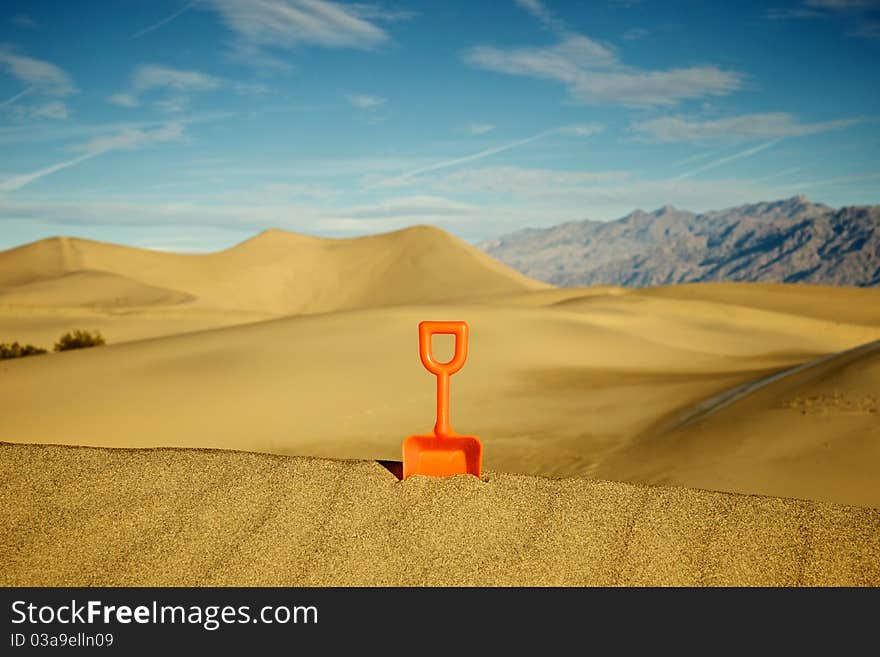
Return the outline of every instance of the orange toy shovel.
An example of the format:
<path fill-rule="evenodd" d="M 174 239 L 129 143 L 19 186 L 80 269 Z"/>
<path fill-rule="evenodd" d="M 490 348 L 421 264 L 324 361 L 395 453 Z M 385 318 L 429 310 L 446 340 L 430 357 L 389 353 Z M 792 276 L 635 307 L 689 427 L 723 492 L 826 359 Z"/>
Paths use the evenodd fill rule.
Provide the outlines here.
<path fill-rule="evenodd" d="M 449 416 L 450 376 L 462 368 L 467 358 L 468 326 L 465 321 L 424 321 L 419 324 L 419 352 L 422 363 L 429 371 L 437 376 L 437 417 L 433 435 L 412 435 L 406 438 L 403 444 L 403 479 L 415 474 L 442 477 L 463 474 L 481 475 L 482 444 L 477 437 L 456 435 L 450 427 Z M 433 334 L 451 334 L 455 336 L 455 348 L 453 357 L 448 363 L 438 363 L 432 356 L 432 338 Z"/>

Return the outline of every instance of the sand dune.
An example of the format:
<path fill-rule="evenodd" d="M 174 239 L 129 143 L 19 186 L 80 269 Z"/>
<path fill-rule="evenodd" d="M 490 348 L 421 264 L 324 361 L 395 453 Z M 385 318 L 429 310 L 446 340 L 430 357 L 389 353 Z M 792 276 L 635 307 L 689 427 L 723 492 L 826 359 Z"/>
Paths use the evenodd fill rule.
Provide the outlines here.
<path fill-rule="evenodd" d="M 50 347 L 63 332 L 78 328 L 100 330 L 111 344 L 264 320 L 280 316 L 471 298 L 484 299 L 548 289 L 547 285 L 526 278 L 447 233 L 429 226 L 419 226 L 387 234 L 353 239 L 322 239 L 271 229 L 226 251 L 209 254 L 172 254 L 68 237 L 52 238 L 0 252 L 0 341 L 17 341 Z"/>
<path fill-rule="evenodd" d="M 460 318 L 471 323 L 471 349 L 468 364 L 452 381 L 452 426 L 484 439 L 487 467 L 502 471 L 553 476 L 592 475 L 606 457 L 669 416 L 683 413 L 708 397 L 798 363 L 813 354 L 833 351 L 862 341 L 866 327 L 826 323 L 800 318 L 753 326 L 714 312 L 692 313 L 690 326 L 678 300 L 672 301 L 665 320 L 654 302 L 633 304 L 629 295 L 604 298 L 601 314 L 563 307 L 512 307 L 473 305 L 414 306 L 302 316 L 3 363 L 0 390 L 9 407 L 0 418 L 0 433 L 6 441 L 130 447 L 210 447 L 336 458 L 398 458 L 403 437 L 429 429 L 433 423 L 433 379 L 418 362 L 416 326 L 424 318 Z M 877 461 L 872 452 L 861 449 L 869 464 Z M 611 303 L 621 304 L 616 314 L 608 310 Z M 745 485 L 734 490 L 753 492 Z"/>
<path fill-rule="evenodd" d="M 627 294 L 638 293 L 634 290 L 612 286 L 596 286 L 592 287 L 550 288 L 508 294 L 479 297 L 472 297 L 469 301 L 482 304 L 522 307 L 532 307 L 547 306 L 560 303 L 571 299 L 595 296 L 618 296 Z"/>
<path fill-rule="evenodd" d="M 0 540 L 0 585 L 331 585 L 880 585 L 880 510 L 772 498 L 742 496 L 677 488 L 657 488 L 583 479 L 554 480 L 488 472 L 484 482 L 469 476 L 440 479 L 417 477 L 400 482 L 378 463 L 316 460 L 231 452 L 184 450 L 107 450 L 46 446 L 0 445 L 0 523 L 5 529 Z"/>
<path fill-rule="evenodd" d="M 178 291 L 154 287 L 119 275 L 100 271 L 79 270 L 66 273 L 50 278 L 45 278 L 0 290 L 0 305 L 14 306 L 63 307 L 81 307 L 106 309 L 151 306 L 171 306 L 193 300 L 191 296 Z"/>
<path fill-rule="evenodd" d="M 530 474 L 557 475 L 590 474 L 606 453 L 670 413 L 684 409 L 708 396 L 801 361 L 800 353 L 840 348 L 851 330 L 864 331 L 865 327 L 828 326 L 816 336 L 793 333 L 765 344 L 756 339 L 749 354 L 717 354 L 717 322 L 701 330 L 712 344 L 701 344 L 698 320 L 686 343 L 672 344 L 647 315 L 631 316 L 629 329 L 610 327 L 585 314 L 555 308 L 510 308 L 470 305 L 434 305 L 309 315 L 3 363 L 0 393 L 10 406 L 0 419 L 3 440 L 105 446 L 165 446 L 225 448 L 337 458 L 398 458 L 402 437 L 432 427 L 434 383 L 418 361 L 416 326 L 424 318 L 460 318 L 472 325 L 469 363 L 452 381 L 453 426 L 484 438 L 488 468 Z"/>
<path fill-rule="evenodd" d="M 714 303 L 760 309 L 844 323 L 876 325 L 880 324 L 880 307 L 877 288 L 838 287 L 801 284 L 787 285 L 772 283 L 696 283 L 639 289 L 640 294 L 658 297 L 709 301 Z"/>
<path fill-rule="evenodd" d="M 75 272 L 89 271 L 116 275 L 147 287 L 173 291 L 191 297 L 194 307 L 268 313 L 283 315 L 413 303 L 427 303 L 470 296 L 511 293 L 549 287 L 525 277 L 442 230 L 426 226 L 419 226 L 385 234 L 351 239 L 322 239 L 272 229 L 223 252 L 197 255 L 158 252 L 75 238 L 53 238 L 0 253 L 0 285 L 15 299 L 15 286 L 42 282 Z M 74 289 L 70 279 L 56 298 L 39 297 L 49 305 L 66 305 L 68 300 L 88 293 Z M 180 299 L 164 300 L 154 299 L 155 304 L 178 303 Z"/>
<path fill-rule="evenodd" d="M 16 341 L 30 343 L 50 349 L 59 336 L 74 329 L 98 330 L 112 344 L 181 334 L 221 327 L 249 323 L 272 318 L 276 316 L 263 313 L 190 308 L 184 305 L 144 309 L 94 307 L 0 306 L 0 342 Z"/>
<path fill-rule="evenodd" d="M 603 440 L 590 441 L 591 432 L 614 433 L 652 419 L 651 407 L 668 403 L 663 381 L 668 374 L 674 398 L 698 400 L 706 388 L 717 390 L 753 376 L 753 366 L 681 349 L 662 349 L 650 341 L 631 339 L 591 325 L 578 315 L 550 310 L 484 308 L 473 306 L 422 306 L 295 317 L 247 325 L 3 363 L 0 393 L 6 396 L 10 409 L 0 417 L 0 431 L 5 440 L 109 446 L 162 446 L 215 447 L 345 458 L 397 458 L 403 436 L 432 427 L 434 382 L 418 361 L 416 326 L 425 317 L 459 317 L 471 322 L 471 357 L 453 382 L 453 425 L 482 436 L 493 449 L 486 453 L 490 467 L 537 473 L 562 473 L 581 468 Z M 627 408 L 639 397 L 647 420 Z M 689 373 L 701 368 L 711 374 L 689 382 Z M 639 390 L 640 371 L 654 390 Z"/>
<path fill-rule="evenodd" d="M 69 246 L 73 243 L 88 242 L 84 240 L 60 237 L 42 240 L 0 252 L 0 287 L 5 288 L 57 277 L 81 268 L 72 256 Z M 121 252 L 125 252 L 128 247 L 115 247 Z"/>
<path fill-rule="evenodd" d="M 880 342 L 874 342 L 846 352 L 803 365 L 763 381 L 754 382 L 721 397 L 705 400 L 700 406 L 668 426 L 650 428 L 626 448 L 604 460 L 599 470 L 601 476 L 637 481 L 726 490 L 748 490 L 755 493 L 834 501 L 880 508 L 880 356 Z"/>
<path fill-rule="evenodd" d="M 759 352 L 787 353 L 807 355 L 845 349 L 854 344 L 870 341 L 877 336 L 877 326 L 828 320 L 811 315 L 728 304 L 685 297 L 655 298 L 653 290 L 613 296 L 592 295 L 570 298 L 553 305 L 567 311 L 582 313 L 595 325 L 606 327 L 621 335 L 650 336 L 652 340 L 670 346 L 726 356 L 749 356 Z M 762 297 L 759 290 L 752 297 Z"/>

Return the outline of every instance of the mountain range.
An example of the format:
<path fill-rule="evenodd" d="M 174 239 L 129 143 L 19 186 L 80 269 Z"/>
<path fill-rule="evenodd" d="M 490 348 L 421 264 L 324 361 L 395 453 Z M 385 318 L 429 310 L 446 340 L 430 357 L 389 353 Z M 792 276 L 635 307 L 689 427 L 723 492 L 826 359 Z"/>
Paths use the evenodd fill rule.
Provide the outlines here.
<path fill-rule="evenodd" d="M 587 220 L 562 224 L 548 228 L 521 230 L 478 244 L 484 251 L 530 277 L 560 286 L 611 285 L 638 287 L 695 282 L 727 281 L 798 282 L 829 285 L 880 286 L 880 206 L 852 206 L 835 209 L 798 195 L 789 199 L 744 205 L 723 210 L 697 213 L 666 206 L 652 212 L 637 210 L 617 220 L 607 222 Z"/>

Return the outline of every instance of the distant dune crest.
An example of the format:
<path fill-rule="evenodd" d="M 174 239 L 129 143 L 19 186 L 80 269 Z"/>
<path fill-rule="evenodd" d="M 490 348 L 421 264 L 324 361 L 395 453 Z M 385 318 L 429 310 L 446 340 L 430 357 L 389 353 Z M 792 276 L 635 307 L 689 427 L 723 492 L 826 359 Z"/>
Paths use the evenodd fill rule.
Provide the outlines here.
<path fill-rule="evenodd" d="M 390 233 L 350 239 L 326 239 L 270 229 L 226 251 L 197 255 L 159 252 L 76 238 L 52 238 L 0 252 L 0 304 L 17 305 L 114 307 L 190 303 L 193 307 L 256 312 L 278 315 L 313 313 L 391 305 L 429 303 L 472 295 L 510 294 L 547 287 L 520 274 L 445 231 L 429 226 L 417 226 Z"/>
<path fill-rule="evenodd" d="M 486 252 L 529 276 L 557 285 L 566 286 L 608 284 L 635 287 L 693 282 L 750 281 L 866 286 L 880 285 L 880 206 L 845 207 L 837 209 L 811 202 L 802 194 L 785 200 L 758 203 L 699 214 L 667 206 L 650 213 L 639 210 L 612 222 L 585 221 L 562 224 L 546 229 L 527 229 L 479 244 Z"/>

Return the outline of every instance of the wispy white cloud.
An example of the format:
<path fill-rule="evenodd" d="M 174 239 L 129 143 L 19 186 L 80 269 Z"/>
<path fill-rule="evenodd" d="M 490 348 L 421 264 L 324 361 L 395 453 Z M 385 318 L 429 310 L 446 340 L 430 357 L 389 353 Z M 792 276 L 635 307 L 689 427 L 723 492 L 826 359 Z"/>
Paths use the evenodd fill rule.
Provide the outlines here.
<path fill-rule="evenodd" d="M 579 35 L 566 36 L 559 44 L 551 46 L 529 47 L 509 49 L 503 49 L 490 46 L 478 46 L 465 53 L 465 61 L 475 66 L 504 73 L 542 77 L 559 81 L 574 86 L 584 74 L 596 69 L 609 70 L 617 65 L 617 57 L 613 50 L 587 37 Z"/>
<path fill-rule="evenodd" d="M 387 99 L 375 96 L 363 94 L 351 94 L 345 96 L 346 100 L 353 106 L 360 109 L 371 110 L 377 109 L 385 104 Z"/>
<path fill-rule="evenodd" d="M 367 20 L 375 20 L 389 22 L 407 21 L 413 18 L 418 14 L 410 10 L 384 8 L 375 4 L 361 3 L 352 3 L 346 8 L 360 18 Z"/>
<path fill-rule="evenodd" d="M 586 188 L 621 182 L 630 178 L 631 174 L 625 171 L 574 171 L 539 168 L 528 168 L 512 166 L 499 166 L 454 171 L 426 182 L 431 188 L 442 192 L 453 193 L 464 191 L 485 194 L 500 194 L 527 199 L 577 197 Z"/>
<path fill-rule="evenodd" d="M 661 143 L 697 141 L 705 142 L 750 139 L 764 139 L 802 136 L 846 128 L 861 123 L 863 119 L 842 119 L 813 123 L 799 123 L 793 115 L 786 113 L 762 113 L 760 114 L 748 114 L 713 120 L 698 120 L 675 116 L 669 116 L 635 123 L 630 128 L 640 140 Z"/>
<path fill-rule="evenodd" d="M 305 210 L 311 217 L 311 223 L 320 234 L 360 235 L 388 231 L 419 224 L 430 224 L 444 226 L 449 229 L 455 226 L 466 226 L 479 221 L 480 215 L 480 207 L 437 196 L 423 195 L 390 198 L 376 203 L 351 207 L 317 211 Z"/>
<path fill-rule="evenodd" d="M 811 7 L 834 11 L 849 11 L 870 8 L 880 6 L 879 0 L 805 0 L 804 4 Z"/>
<path fill-rule="evenodd" d="M 623 33 L 622 39 L 629 41 L 633 41 L 642 39 L 650 35 L 650 31 L 644 28 L 630 28 Z"/>
<path fill-rule="evenodd" d="M 563 84 L 574 101 L 587 104 L 619 104 L 627 106 L 673 105 L 683 100 L 716 95 L 725 95 L 742 88 L 744 76 L 738 72 L 726 71 L 710 65 L 655 70 L 641 69 L 624 65 L 612 49 L 583 35 L 568 34 L 553 46 L 514 48 L 500 48 L 493 46 L 477 46 L 466 51 L 463 56 L 465 62 L 475 67 L 502 73 L 552 80 Z"/>
<path fill-rule="evenodd" d="M 769 8 L 766 12 L 766 17 L 772 20 L 806 20 L 823 18 L 825 15 L 823 12 L 805 7 L 790 7 L 786 8 Z"/>
<path fill-rule="evenodd" d="M 827 186 L 833 186 L 850 185 L 856 183 L 872 182 L 880 179 L 880 171 L 866 174 L 858 174 L 806 181 L 802 181 L 785 186 L 785 189 L 804 189 Z"/>
<path fill-rule="evenodd" d="M 393 229 L 420 223 L 450 223 L 473 222 L 479 218 L 481 209 L 468 204 L 436 196 L 408 196 L 385 199 L 376 203 L 326 209 L 307 205 L 286 203 L 280 204 L 207 205 L 188 203 L 139 203 L 128 201 L 54 201 L 30 200 L 16 201 L 0 198 L 0 219 L 19 220 L 38 219 L 53 224 L 173 227 L 195 226 L 202 230 L 206 227 L 247 229 L 255 231 L 275 227 L 315 234 L 341 233 L 361 234 Z"/>
<path fill-rule="evenodd" d="M 284 65 L 278 60 L 262 51 L 267 48 L 284 50 L 303 45 L 315 45 L 329 47 L 369 49 L 389 40 L 387 33 L 373 22 L 393 22 L 411 19 L 416 13 L 405 10 L 390 10 L 368 3 L 345 4 L 326 0 L 195 0 L 184 4 L 170 14 L 132 34 L 129 39 L 137 39 L 160 29 L 191 9 L 206 9 L 217 13 L 223 22 L 236 36 L 235 51 L 239 56 L 257 64 Z"/>
<path fill-rule="evenodd" d="M 140 103 L 139 99 L 134 94 L 128 93 L 118 93 L 110 95 L 109 99 L 110 102 L 119 106 L 129 108 L 138 106 Z"/>
<path fill-rule="evenodd" d="M 780 20 L 821 19 L 842 14 L 857 14 L 880 6 L 879 0 L 804 0 L 800 6 L 768 9 L 766 15 L 769 19 Z"/>
<path fill-rule="evenodd" d="M 52 101 L 32 107 L 31 116 L 37 118 L 60 119 L 64 119 L 68 118 L 68 109 L 65 103 L 58 101 Z"/>
<path fill-rule="evenodd" d="M 549 29 L 558 32 L 562 32 L 567 30 L 565 23 L 557 17 L 539 0 L 514 0 L 515 3 L 530 13 Z"/>
<path fill-rule="evenodd" d="M 230 178 L 259 178 L 273 180 L 284 178 L 324 178 L 329 179 L 362 175 L 375 176 L 398 172 L 402 169 L 414 168 L 433 163 L 436 159 L 425 157 L 403 156 L 399 157 L 354 157 L 319 159 L 310 159 L 307 163 L 291 166 L 248 166 L 233 162 L 216 162 L 212 163 L 192 162 L 183 162 L 180 166 L 180 174 L 193 178 L 223 179 Z"/>
<path fill-rule="evenodd" d="M 655 180 L 640 179 L 632 172 L 619 170 L 589 171 L 528 168 L 509 166 L 466 169 L 418 179 L 421 188 L 442 194 L 480 194 L 484 200 L 477 205 L 487 218 L 498 213 L 498 204 L 511 200 L 528 218 L 528 226 L 540 225 L 542 218 L 552 218 L 552 223 L 561 223 L 574 213 L 576 219 L 591 218 L 608 219 L 617 217 L 637 207 L 659 207 L 670 203 L 697 210 L 711 209 L 753 200 L 774 198 L 787 189 L 767 185 L 765 180 L 691 180 L 689 175 L 753 155 L 774 145 L 764 144 L 756 148 L 719 159 L 692 171 L 688 175 Z"/>
<path fill-rule="evenodd" d="M 259 176 L 263 179 L 279 178 L 279 182 L 245 184 L 224 178 L 221 189 L 214 188 L 206 192 L 195 179 L 177 181 L 153 185 L 151 189 L 172 190 L 186 189 L 186 197 L 191 200 L 204 200 L 212 203 L 235 204 L 249 203 L 259 205 L 284 201 L 299 201 L 303 199 L 311 199 L 327 201 L 338 197 L 341 190 L 321 182 L 286 182 L 293 176 L 279 175 L 277 169 L 274 176 Z"/>
<path fill-rule="evenodd" d="M 18 13 L 12 17 L 11 22 L 17 27 L 22 29 L 33 30 L 39 29 L 39 24 L 30 15 L 23 13 Z"/>
<path fill-rule="evenodd" d="M 17 53 L 8 46 L 0 45 L 0 73 L 4 72 L 26 85 L 25 89 L 0 104 L 0 108 L 8 108 L 20 117 L 60 119 L 67 118 L 68 112 L 66 105 L 60 100 L 74 94 L 78 91 L 71 78 L 64 70 L 50 62 L 30 57 Z M 32 95 L 40 99 L 31 104 L 23 105 L 17 102 Z"/>
<path fill-rule="evenodd" d="M 799 165 L 794 167 L 790 167 L 774 173 L 767 175 L 755 180 L 756 183 L 766 183 L 767 181 L 774 180 L 788 176 L 801 171 L 806 168 L 806 165 Z"/>
<path fill-rule="evenodd" d="M 61 68 L 49 62 L 15 53 L 7 46 L 0 46 L 0 68 L 28 86 L 48 95 L 59 97 L 65 97 L 76 93 L 77 89 L 69 75 Z"/>
<path fill-rule="evenodd" d="M 531 193 L 518 191 L 512 198 L 477 204 L 461 201 L 441 195 L 427 194 L 384 199 L 375 203 L 330 208 L 290 202 L 228 203 L 156 202 L 154 198 L 138 202 L 130 200 L 56 201 L 0 198 L 0 220 L 37 220 L 56 225 L 90 225 L 196 227 L 202 233 L 208 226 L 257 232 L 271 226 L 313 234 L 357 235 L 394 229 L 419 223 L 429 223 L 450 229 L 465 239 L 482 239 L 528 225 L 537 227 L 584 219 L 615 219 L 637 208 L 655 208 L 667 204 L 700 211 L 781 197 L 781 188 L 739 180 L 635 180 L 627 178 L 557 187 L 541 191 L 547 180 L 541 174 L 533 176 Z"/>
<path fill-rule="evenodd" d="M 0 145 L 17 144 L 38 144 L 58 142 L 63 143 L 129 130 L 155 130 L 168 124 L 167 118 L 142 121 L 124 121 L 109 123 L 74 123 L 70 122 L 47 124 L 35 130 L 33 126 L 25 124 L 0 126 Z M 225 111 L 213 111 L 188 114 L 184 116 L 175 117 L 175 122 L 185 126 L 198 124 L 211 123 L 241 116 L 240 113 Z"/>
<path fill-rule="evenodd" d="M 169 15 L 154 23 L 133 33 L 129 38 L 132 40 L 137 39 L 150 33 L 158 29 L 171 22 L 182 14 L 195 6 L 198 2 L 188 2 Z"/>
<path fill-rule="evenodd" d="M 262 185 L 259 193 L 264 198 L 266 194 L 282 196 L 289 198 L 300 198 L 305 197 L 319 199 L 329 199 L 334 197 L 338 194 L 337 190 L 327 185 L 316 183 L 290 183 L 283 182 L 279 183 L 269 183 Z"/>
<path fill-rule="evenodd" d="M 330 48 L 350 48 L 368 50 L 386 43 L 390 36 L 375 22 L 400 20 L 400 16 L 378 10 L 370 5 L 350 5 L 322 0 L 205 0 L 201 5 L 218 13 L 222 21 L 235 35 L 234 54 L 241 59 L 259 66 L 285 66 L 282 61 L 266 52 L 268 50 L 289 50 L 302 46 L 318 46 Z"/>
<path fill-rule="evenodd" d="M 442 197 L 422 195 L 415 195 L 389 199 L 373 204 L 352 207 L 334 211 L 333 213 L 342 217 L 357 219 L 379 219 L 404 216 L 408 217 L 448 215 L 457 215 L 473 210 L 474 206 L 470 204 L 453 201 Z"/>
<path fill-rule="evenodd" d="M 135 68 L 131 75 L 130 88 L 126 91 L 113 94 L 108 98 L 111 103 L 124 107 L 138 107 L 142 101 L 142 96 L 154 93 L 167 94 L 152 103 L 161 110 L 179 112 L 188 108 L 189 104 L 188 94 L 204 93 L 224 89 L 228 89 L 239 95 L 250 95 L 266 93 L 267 89 L 264 85 L 230 80 L 196 70 L 179 69 L 167 66 L 154 64 L 144 64 Z"/>
<path fill-rule="evenodd" d="M 175 91 L 196 92 L 213 90 L 219 88 L 223 82 L 217 77 L 196 70 L 183 70 L 161 65 L 150 64 L 137 67 L 132 76 L 132 86 L 136 91 L 141 92 L 163 88 L 171 89 Z"/>
<path fill-rule="evenodd" d="M 600 126 L 573 125 L 546 130 L 526 138 L 520 139 L 464 156 L 440 161 L 410 170 L 393 177 L 367 182 L 367 188 L 380 187 L 391 187 L 405 184 L 412 179 L 423 174 L 472 162 L 540 140 L 554 134 L 564 134 L 572 136 L 588 136 L 601 130 Z"/>
<path fill-rule="evenodd" d="M 782 138 L 769 141 L 753 147 L 713 161 L 679 175 L 672 179 L 674 181 L 679 181 L 705 171 L 717 168 L 729 163 L 755 155 L 776 145 Z"/>
<path fill-rule="evenodd" d="M 168 113 L 179 113 L 189 109 L 191 103 L 190 101 L 190 97 L 185 95 L 178 95 L 160 99 L 153 101 L 153 106 L 160 111 Z"/>
<path fill-rule="evenodd" d="M 555 81 L 563 84 L 574 101 L 587 104 L 618 104 L 628 106 L 674 105 L 683 100 L 715 95 L 726 95 L 742 87 L 744 76 L 736 71 L 726 71 L 710 65 L 655 70 L 643 69 L 625 65 L 613 48 L 572 30 L 539 0 L 513 0 L 557 35 L 558 43 L 550 46 L 507 48 L 492 46 L 476 46 L 464 52 L 463 60 L 472 66 L 497 72 Z M 644 28 L 634 28 L 623 35 L 626 41 L 641 38 L 649 34 Z"/>
<path fill-rule="evenodd" d="M 872 39 L 880 39 L 880 21 L 867 21 L 860 24 L 850 31 L 847 35 L 861 38 Z"/>
<path fill-rule="evenodd" d="M 183 125 L 179 122 L 169 122 L 154 130 L 126 129 L 115 134 L 95 137 L 82 144 L 72 147 L 73 151 L 81 151 L 88 155 L 95 156 L 112 151 L 137 149 L 151 144 L 179 140 L 184 134 Z"/>
<path fill-rule="evenodd" d="M 496 128 L 495 124 L 483 123 L 479 123 L 473 122 L 468 124 L 463 128 L 468 133 L 472 135 L 481 135 L 490 132 Z"/>
<path fill-rule="evenodd" d="M 125 130 L 113 135 L 97 137 L 93 138 L 82 144 L 76 146 L 72 149 L 81 153 L 77 156 L 57 163 L 32 172 L 15 175 L 0 182 L 0 192 L 8 192 L 17 190 L 33 182 L 58 171 L 74 166 L 82 162 L 112 151 L 137 149 L 151 144 L 177 140 L 183 136 L 183 126 L 179 123 L 169 123 L 159 128 L 151 131 L 133 129 Z"/>
<path fill-rule="evenodd" d="M 585 124 L 573 124 L 561 127 L 556 130 L 559 134 L 580 137 L 585 137 L 597 134 L 603 131 L 603 125 L 596 123 L 587 123 Z"/>

